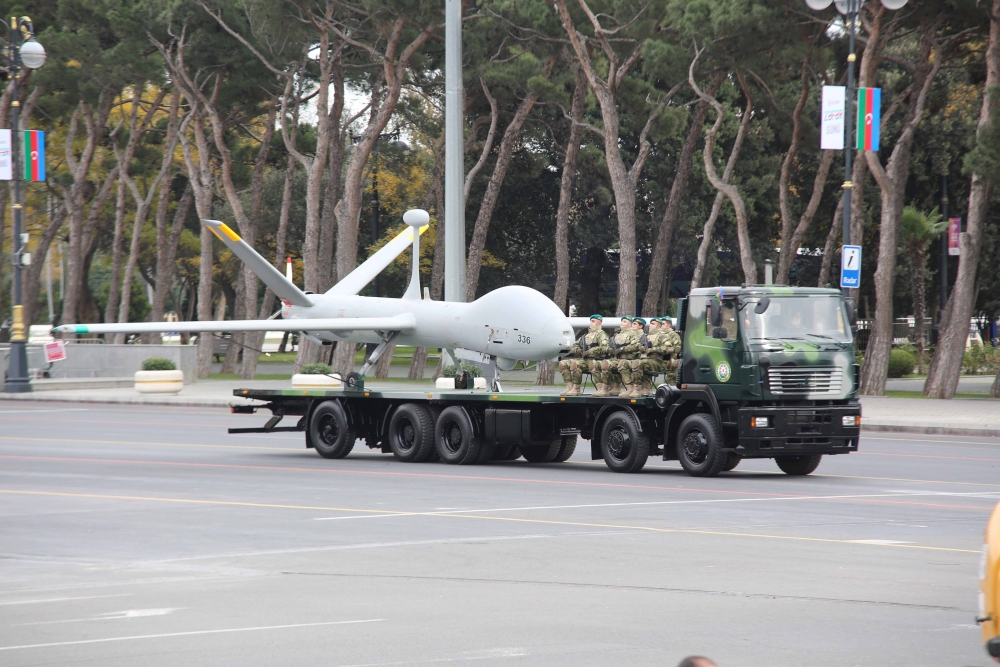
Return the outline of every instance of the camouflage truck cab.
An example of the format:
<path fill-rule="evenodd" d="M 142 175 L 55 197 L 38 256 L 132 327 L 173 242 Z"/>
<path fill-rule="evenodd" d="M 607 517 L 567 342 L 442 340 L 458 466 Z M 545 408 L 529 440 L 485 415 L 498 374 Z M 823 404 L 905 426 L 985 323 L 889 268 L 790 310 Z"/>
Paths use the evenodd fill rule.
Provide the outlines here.
<path fill-rule="evenodd" d="M 854 306 L 846 301 L 838 290 L 767 285 L 695 289 L 681 304 L 679 323 L 683 341 L 682 358 L 675 387 L 661 391 L 662 403 L 669 403 L 665 440 L 677 443 L 676 453 L 664 447 L 664 459 L 676 456 L 691 474 L 710 475 L 732 468 L 743 458 L 776 458 L 780 468 L 791 474 L 807 474 L 817 467 L 821 455 L 846 453 L 857 450 L 861 409 L 856 397 L 858 369 L 855 363 L 852 327 Z"/>

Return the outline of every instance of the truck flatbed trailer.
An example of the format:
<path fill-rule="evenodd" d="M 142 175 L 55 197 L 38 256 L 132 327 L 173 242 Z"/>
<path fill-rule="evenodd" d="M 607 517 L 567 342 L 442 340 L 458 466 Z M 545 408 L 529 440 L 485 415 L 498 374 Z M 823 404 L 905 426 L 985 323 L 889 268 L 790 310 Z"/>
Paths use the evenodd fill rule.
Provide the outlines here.
<path fill-rule="evenodd" d="M 844 454 L 858 450 L 861 408 L 857 399 L 767 402 L 719 401 L 710 386 L 702 384 L 661 385 L 654 395 L 637 398 L 580 396 L 562 396 L 556 393 L 523 391 L 493 392 L 472 389 L 418 390 L 337 389 L 233 390 L 236 397 L 263 401 L 264 405 L 233 405 L 233 413 L 251 414 L 265 408 L 273 415 L 263 427 L 231 428 L 229 433 L 305 432 L 305 445 L 327 459 L 343 458 L 353 450 L 358 440 L 403 462 L 443 461 L 450 464 L 478 464 L 522 458 L 534 463 L 567 461 L 574 452 L 579 438 L 589 440 L 591 459 L 603 459 L 614 472 L 639 472 L 651 455 L 678 461 L 691 476 L 711 476 L 736 467 L 743 458 L 774 458 L 782 471 L 796 476 L 812 473 L 824 455 Z M 285 417 L 299 417 L 294 425 L 279 425 Z"/>

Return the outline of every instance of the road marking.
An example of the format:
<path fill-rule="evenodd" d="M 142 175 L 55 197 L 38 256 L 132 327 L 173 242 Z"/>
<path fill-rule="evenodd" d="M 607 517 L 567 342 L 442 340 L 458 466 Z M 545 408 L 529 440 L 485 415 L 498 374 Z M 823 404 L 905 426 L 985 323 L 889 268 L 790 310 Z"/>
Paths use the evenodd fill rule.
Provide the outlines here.
<path fill-rule="evenodd" d="M 174 443 L 104 440 L 90 440 L 58 438 L 24 437 L 14 436 L 0 436 L 0 441 L 18 441 L 70 443 L 108 445 L 135 446 L 157 446 L 172 447 L 236 449 L 270 451 L 298 451 L 304 449 L 300 447 L 266 447 L 243 445 L 204 444 L 196 443 Z"/>
<path fill-rule="evenodd" d="M 0 651 L 55 647 L 136 640 L 230 633 L 311 627 L 354 624 L 371 623 L 384 621 L 387 619 L 366 619 L 364 620 L 338 621 L 281 625 L 220 629 L 130 636 L 46 643 L 11 646 L 0 646 Z"/>
<path fill-rule="evenodd" d="M 57 602 L 96 599 L 120 597 L 125 596 L 130 596 L 133 594 L 114 594 L 112 595 L 84 596 L 82 597 L 67 597 L 29 600 L 11 601 L 0 602 L 0 606 L 6 606 Z"/>
<path fill-rule="evenodd" d="M 864 456 L 876 456 L 899 457 L 915 458 L 934 459 L 959 460 L 972 461 L 987 461 L 1000 463 L 1000 458 L 963 457 L 955 456 L 933 455 L 907 454 L 876 452 L 856 452 Z"/>
<path fill-rule="evenodd" d="M 549 506 L 531 506 L 496 508 L 467 508 L 435 508 L 439 511 L 417 512 L 406 514 L 362 515 L 356 516 L 318 517 L 311 520 L 322 521 L 364 518 L 377 518 L 389 516 L 433 516 L 458 512 L 469 513 L 479 513 L 566 509 L 673 505 L 694 504 L 750 502 L 805 500 L 830 500 L 880 498 L 894 498 L 902 496 L 936 496 L 941 495 L 982 497 L 978 494 L 949 494 L 945 492 L 903 491 L 894 491 L 889 493 L 877 494 L 814 496 L 788 496 L 769 498 L 738 498 L 659 501 L 621 503 L 599 503 Z M 934 506 L 990 510 L 992 507 L 966 506 L 953 506 L 930 504 Z"/>
<path fill-rule="evenodd" d="M 893 540 L 874 539 L 865 539 L 861 540 L 851 540 L 851 542 L 859 544 L 882 545 L 902 545 L 915 544 L 912 542 Z"/>
<path fill-rule="evenodd" d="M 163 608 L 159 609 L 135 609 L 103 614 L 94 617 L 73 619 L 68 619 L 22 623 L 12 624 L 12 627 L 23 626 L 31 626 L 57 624 L 82 622 L 115 620 L 161 616 L 169 615 L 172 612 L 182 608 Z"/>
<path fill-rule="evenodd" d="M 528 655 L 523 649 L 518 648 L 514 649 L 490 649 L 483 651 L 477 651 L 471 653 L 485 653 L 482 655 L 465 655 L 457 657 L 447 658 L 417 659 L 400 661 L 369 663 L 356 663 L 348 665 L 340 665 L 336 667 L 392 667 L 402 665 L 433 664 L 438 663 L 459 662 L 510 657 L 523 657 Z"/>
<path fill-rule="evenodd" d="M 846 544 L 855 544 L 852 540 L 790 536 L 735 532 L 671 528 L 658 528 L 649 526 L 596 523 L 490 516 L 451 512 L 436 512 L 428 513 L 385 510 L 372 510 L 311 506 L 304 506 L 258 503 L 154 497 L 67 493 L 66 492 L 26 491 L 0 489 L 0 494 L 47 496 L 177 503 L 286 509 L 295 509 L 417 516 L 425 515 L 449 518 L 460 518 L 545 524 L 653 532 L 758 538 Z M 874 545 L 881 546 L 979 554 L 981 550 L 975 550 L 917 545 Z M 993 509 L 985 507 L 969 508 L 987 511 Z"/>

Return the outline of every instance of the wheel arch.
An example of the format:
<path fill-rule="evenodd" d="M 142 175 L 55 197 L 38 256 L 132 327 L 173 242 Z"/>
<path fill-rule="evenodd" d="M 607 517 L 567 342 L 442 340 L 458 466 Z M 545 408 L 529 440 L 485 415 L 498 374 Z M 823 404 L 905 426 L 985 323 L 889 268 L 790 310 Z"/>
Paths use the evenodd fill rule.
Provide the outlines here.
<path fill-rule="evenodd" d="M 668 445 L 676 443 L 676 436 L 680 425 L 686 417 L 696 413 L 703 412 L 711 414 L 720 425 L 722 424 L 720 409 L 714 393 L 708 385 L 694 387 L 688 385 L 681 390 L 681 397 L 668 408 L 667 416 L 664 427 L 664 459 L 666 460 L 672 453 L 673 448 Z"/>
<path fill-rule="evenodd" d="M 636 424 L 638 431 L 643 433 L 642 421 L 636 411 L 629 406 L 625 405 L 608 404 L 602 407 L 595 416 L 593 424 L 593 436 L 591 439 L 591 452 L 592 460 L 603 459 L 600 440 L 604 424 L 611 415 L 618 411 L 626 412 L 631 415 Z"/>

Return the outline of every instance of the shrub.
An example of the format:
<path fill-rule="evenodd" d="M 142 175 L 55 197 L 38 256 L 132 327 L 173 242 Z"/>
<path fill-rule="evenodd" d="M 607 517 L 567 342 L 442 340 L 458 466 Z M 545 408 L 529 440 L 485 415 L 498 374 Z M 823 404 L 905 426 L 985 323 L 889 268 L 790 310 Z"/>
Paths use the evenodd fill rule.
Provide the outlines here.
<path fill-rule="evenodd" d="M 912 373 L 916 363 L 914 356 L 908 352 L 902 349 L 893 349 L 890 354 L 887 374 L 889 378 L 898 378 L 903 377 Z"/>
<path fill-rule="evenodd" d="M 471 377 L 479 377 L 481 374 L 480 370 L 477 366 L 463 363 L 461 365 L 462 369 L 468 372 Z M 456 368 L 453 364 L 443 367 L 442 374 L 443 377 L 456 377 Z"/>
<path fill-rule="evenodd" d="M 148 358 L 142 361 L 142 371 L 171 371 L 176 370 L 176 365 L 172 360 L 165 358 Z"/>
<path fill-rule="evenodd" d="M 989 346 L 982 346 L 974 344 L 965 351 L 963 358 L 962 369 L 962 373 L 971 375 L 982 374 L 986 374 L 991 375 L 996 374 L 1000 365 L 1000 349 Z"/>
<path fill-rule="evenodd" d="M 327 375 L 332 373 L 332 369 L 329 365 L 322 363 L 314 363 L 303 366 L 299 373 L 303 374 L 322 375 Z"/>

